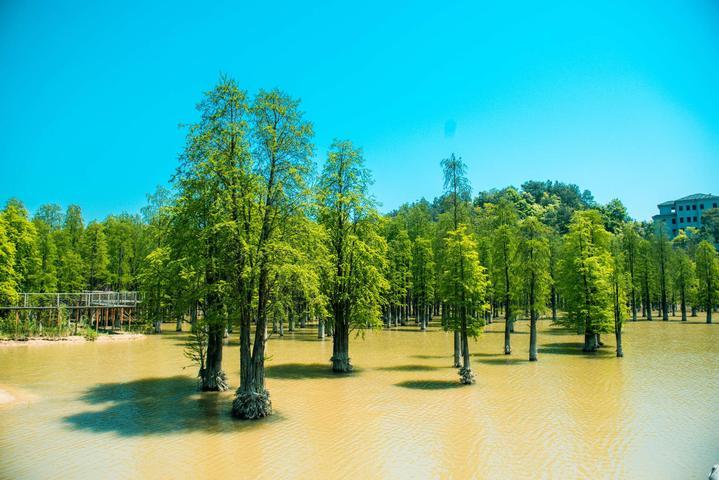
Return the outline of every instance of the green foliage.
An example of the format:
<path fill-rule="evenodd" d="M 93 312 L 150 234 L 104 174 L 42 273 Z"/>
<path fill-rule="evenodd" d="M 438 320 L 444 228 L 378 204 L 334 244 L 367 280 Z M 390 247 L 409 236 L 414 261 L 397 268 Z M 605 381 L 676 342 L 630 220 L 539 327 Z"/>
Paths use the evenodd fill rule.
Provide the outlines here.
<path fill-rule="evenodd" d="M 17 275 L 15 271 L 15 256 L 16 252 L 15 245 L 10 239 L 7 234 L 5 223 L 4 216 L 0 215 L 0 303 L 5 304 L 11 304 L 17 300 Z"/>
<path fill-rule="evenodd" d="M 698 246 L 696 253 L 696 274 L 698 282 L 697 297 L 699 304 L 708 311 L 716 307 L 719 299 L 719 261 L 715 247 L 710 243 L 706 241 L 701 241 Z"/>
<path fill-rule="evenodd" d="M 442 273 L 442 300 L 450 307 L 447 319 L 449 328 L 453 330 L 461 330 L 463 322 L 466 322 L 466 331 L 468 336 L 476 337 L 480 333 L 483 322 L 480 314 L 487 308 L 486 301 L 486 293 L 488 282 L 485 268 L 480 265 L 476 242 L 469 233 L 466 225 L 460 224 L 459 229 L 449 231 L 445 238 L 445 252 Z"/>
<path fill-rule="evenodd" d="M 550 261 L 549 230 L 535 217 L 527 217 L 519 224 L 519 241 L 517 247 L 517 271 L 518 291 L 531 312 L 538 316 L 545 310 L 548 301 L 551 283 L 550 268 Z"/>
<path fill-rule="evenodd" d="M 564 241 L 560 264 L 561 278 L 560 283 L 568 314 L 562 323 L 575 328 L 580 333 L 592 334 L 612 331 L 613 326 L 612 277 L 612 260 L 609 250 L 611 235 L 605 230 L 602 216 L 597 210 L 575 211 Z"/>
<path fill-rule="evenodd" d="M 40 269 L 40 259 L 37 249 L 37 232 L 33 223 L 29 221 L 27 212 L 23 205 L 17 200 L 10 200 L 2 213 L 4 220 L 5 230 L 9 241 L 15 246 L 14 270 L 19 291 L 33 291 L 37 285 L 36 276 Z"/>
<path fill-rule="evenodd" d="M 330 268 L 325 288 L 328 296 L 331 313 L 351 328 L 375 327 L 381 325 L 381 294 L 390 287 L 385 277 L 387 244 L 380 234 L 380 220 L 368 191 L 371 179 L 360 150 L 356 148 L 348 141 L 335 141 L 331 147 L 319 181 L 318 204 L 318 220 L 327 233 Z"/>
<path fill-rule="evenodd" d="M 84 277 L 86 278 L 88 287 L 93 290 L 97 290 L 101 289 L 107 285 L 109 274 L 108 269 L 109 259 L 108 259 L 106 238 L 103 225 L 97 222 L 91 222 L 88 226 L 83 235 L 80 246 L 80 250 L 84 265 Z"/>
<path fill-rule="evenodd" d="M 82 331 L 82 336 L 88 341 L 94 341 L 98 338 L 98 333 L 92 328 L 88 326 L 86 326 Z"/>

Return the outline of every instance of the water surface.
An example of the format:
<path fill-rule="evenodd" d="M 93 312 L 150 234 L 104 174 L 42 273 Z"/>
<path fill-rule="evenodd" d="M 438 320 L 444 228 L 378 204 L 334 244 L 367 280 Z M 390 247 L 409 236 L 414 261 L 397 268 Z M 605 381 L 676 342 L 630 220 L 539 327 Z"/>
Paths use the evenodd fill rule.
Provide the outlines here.
<path fill-rule="evenodd" d="M 195 390 L 194 370 L 182 355 L 183 336 L 169 332 L 137 341 L 0 348 L 0 384 L 24 391 L 35 400 L 0 408 L 0 478 L 325 478 L 705 478 L 712 464 L 719 462 L 719 326 L 641 321 L 625 328 L 625 359 L 613 357 L 613 337 L 604 338 L 607 347 L 595 356 L 581 354 L 579 337 L 542 321 L 538 364 L 525 361 L 529 334 L 522 323 L 513 337 L 514 355 L 502 355 L 503 324 L 492 324 L 472 347 L 476 386 L 459 387 L 455 369 L 450 368 L 452 336 L 436 329 L 423 333 L 410 326 L 400 330 L 373 332 L 351 342 L 351 358 L 358 371 L 350 377 L 330 374 L 331 340 L 318 340 L 312 328 L 269 340 L 268 384 L 276 414 L 260 422 L 235 422 L 228 416 L 232 394 L 198 394 Z M 234 387 L 239 380 L 237 339 L 231 339 L 224 358 Z"/>

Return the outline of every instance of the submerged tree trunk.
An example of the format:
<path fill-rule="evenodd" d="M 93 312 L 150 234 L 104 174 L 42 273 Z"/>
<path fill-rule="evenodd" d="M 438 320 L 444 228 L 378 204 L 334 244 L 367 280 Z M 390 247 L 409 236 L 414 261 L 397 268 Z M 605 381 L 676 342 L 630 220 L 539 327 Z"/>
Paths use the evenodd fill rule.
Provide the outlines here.
<path fill-rule="evenodd" d="M 241 334 L 241 372 L 240 386 L 237 390 L 232 406 L 232 415 L 237 418 L 254 420 L 268 416 L 272 414 L 272 406 L 269 393 L 265 388 L 264 366 L 266 334 L 267 328 L 268 274 L 266 265 L 260 265 L 260 269 L 258 285 L 258 295 L 257 318 L 254 341 L 250 354 L 250 309 L 247 305 L 243 310 Z M 247 291 L 247 304 L 251 306 L 252 291 Z"/>
<path fill-rule="evenodd" d="M 461 336 L 462 358 L 462 367 L 459 372 L 460 378 L 460 383 L 465 384 L 471 384 L 475 383 L 475 378 L 471 368 L 471 359 L 468 346 L 467 315 L 466 308 L 462 306 L 461 317 Z"/>
<path fill-rule="evenodd" d="M 323 339 L 325 336 L 325 324 L 323 319 L 318 319 L 318 338 Z"/>
<path fill-rule="evenodd" d="M 533 309 L 530 313 L 530 340 L 529 357 L 529 361 L 538 361 L 537 350 L 537 314 Z"/>
<path fill-rule="evenodd" d="M 453 360 L 453 365 L 455 368 L 459 368 L 461 364 L 460 363 L 461 349 L 462 351 L 461 344 L 461 337 L 459 331 L 455 330 L 454 333 L 454 337 Z"/>
<path fill-rule="evenodd" d="M 616 356 L 620 358 L 624 356 L 623 352 L 622 339 L 622 326 L 621 322 L 617 322 L 617 325 L 615 326 L 616 348 Z"/>
<path fill-rule="evenodd" d="M 587 330 L 585 333 L 585 338 L 583 350 L 585 352 L 596 352 L 598 348 L 598 341 L 597 334 L 591 331 Z"/>
<path fill-rule="evenodd" d="M 349 326 L 346 317 L 346 312 L 343 305 L 338 305 L 335 309 L 335 319 L 333 335 L 333 346 L 332 367 L 332 371 L 338 373 L 349 373 L 352 369 L 349 356 Z"/>
<path fill-rule="evenodd" d="M 220 325 L 210 325 L 207 338 L 207 352 L 205 366 L 200 372 L 200 389 L 203 391 L 226 391 L 229 387 L 226 375 L 222 369 L 222 360 L 223 338 L 224 327 Z"/>
<path fill-rule="evenodd" d="M 505 314 L 505 318 L 504 341 L 504 354 L 511 354 L 511 335 L 510 337 L 511 329 L 511 321 Z"/>

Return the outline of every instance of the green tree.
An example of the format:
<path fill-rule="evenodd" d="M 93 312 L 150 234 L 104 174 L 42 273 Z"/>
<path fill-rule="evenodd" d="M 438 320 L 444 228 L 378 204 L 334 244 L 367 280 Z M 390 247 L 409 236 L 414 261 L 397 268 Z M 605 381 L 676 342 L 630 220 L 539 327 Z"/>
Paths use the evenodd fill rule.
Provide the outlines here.
<path fill-rule="evenodd" d="M 38 269 L 35 273 L 35 284 L 39 291 L 44 292 L 57 292 L 58 285 L 57 266 L 57 249 L 55 243 L 55 237 L 50 225 L 36 216 L 33 222 L 37 233 L 36 242 L 36 248 L 39 259 Z"/>
<path fill-rule="evenodd" d="M 631 277 L 626 268 L 630 263 L 626 259 L 625 243 L 624 239 L 617 237 L 612 237 L 610 243 L 611 261 L 612 259 L 611 272 L 612 300 L 614 319 L 614 328 L 616 343 L 616 357 L 623 357 L 622 331 L 624 322 L 628 315 L 627 300 L 627 291 L 631 289 Z"/>
<path fill-rule="evenodd" d="M 641 290 L 642 302 L 642 306 L 644 311 L 644 315 L 648 320 L 652 321 L 652 314 L 653 300 L 655 296 L 654 289 L 656 281 L 656 274 L 652 254 L 652 247 L 651 242 L 643 238 L 638 242 L 637 257 L 637 273 Z"/>
<path fill-rule="evenodd" d="M 466 225 L 460 224 L 459 228 L 448 233 L 445 239 L 445 246 L 446 250 L 442 284 L 443 288 L 443 300 L 450 308 L 447 320 L 453 330 L 460 333 L 462 357 L 462 365 L 459 371 L 460 383 L 467 384 L 474 383 L 475 379 L 471 367 L 468 338 L 478 336 L 483 325 L 483 321 L 480 314 L 485 308 L 485 301 L 486 289 L 488 283 L 485 269 L 480 265 L 477 250 L 477 244 L 468 232 Z"/>
<path fill-rule="evenodd" d="M 442 160 L 441 165 L 443 171 L 444 185 L 444 197 L 448 205 L 447 209 L 451 219 L 450 222 L 451 226 L 449 230 L 444 230 L 445 233 L 451 230 L 457 231 L 461 223 L 467 222 L 468 218 L 469 201 L 471 197 L 471 187 L 466 174 L 467 167 L 460 157 L 456 157 L 453 152 L 449 157 Z M 459 368 L 460 366 L 460 356 L 462 356 L 461 345 L 461 334 L 458 329 L 454 329 L 454 345 L 453 366 Z"/>
<path fill-rule="evenodd" d="M 530 314 L 530 338 L 529 361 L 537 361 L 537 320 L 546 307 L 551 287 L 550 266 L 550 249 L 548 237 L 548 229 L 535 217 L 531 216 L 524 219 L 519 225 L 519 241 L 517 247 L 518 264 L 522 266 L 518 271 L 516 276 L 522 296 L 526 298 Z"/>
<path fill-rule="evenodd" d="M 492 283 L 497 291 L 497 296 L 502 299 L 505 317 L 504 348 L 504 354 L 511 354 L 511 331 L 513 330 L 514 314 L 513 308 L 516 301 L 516 292 L 515 277 L 517 269 L 516 264 L 516 254 L 518 231 L 517 215 L 512 203 L 502 199 L 496 209 L 494 222 L 495 226 L 492 242 L 492 264 L 494 268 L 492 274 Z"/>
<path fill-rule="evenodd" d="M 421 330 L 426 330 L 431 319 L 432 313 L 432 306 L 434 295 L 434 282 L 433 284 L 435 266 L 431 240 L 424 237 L 417 237 L 414 242 L 413 246 L 412 263 L 412 279 L 413 291 L 416 301 L 417 314 L 419 325 Z"/>
<path fill-rule="evenodd" d="M 696 289 L 696 269 L 694 263 L 687 252 L 683 249 L 679 248 L 674 252 L 671 270 L 673 274 L 672 281 L 674 288 L 679 294 L 679 298 L 681 317 L 682 321 L 687 321 L 687 305 L 694 296 Z"/>
<path fill-rule="evenodd" d="M 656 224 L 651 240 L 655 263 L 656 261 L 657 276 L 660 298 L 660 306 L 663 320 L 668 322 L 669 316 L 668 289 L 669 285 L 669 266 L 671 262 L 672 251 L 666 228 L 662 221 Z"/>
<path fill-rule="evenodd" d="M 389 288 L 387 294 L 388 326 L 401 324 L 405 325 L 408 317 L 407 306 L 408 297 L 411 287 L 412 273 L 411 269 L 412 263 L 412 243 L 407 232 L 396 219 L 387 223 L 387 230 L 386 241 L 388 245 L 388 268 L 387 279 L 389 283 Z"/>
<path fill-rule="evenodd" d="M 34 216 L 34 220 L 40 220 L 49 226 L 50 230 L 55 231 L 62 228 L 64 220 L 64 216 L 60 205 L 54 204 L 44 204 L 39 207 Z"/>
<path fill-rule="evenodd" d="M 641 285 L 639 272 L 640 250 L 641 238 L 638 233 L 635 225 L 631 223 L 626 223 L 621 230 L 621 242 L 625 264 L 623 268 L 629 275 L 629 297 L 632 317 L 632 321 L 637 321 L 637 291 L 641 289 Z"/>
<path fill-rule="evenodd" d="M 22 203 L 13 199 L 8 202 L 2 214 L 8 239 L 15 246 L 15 261 L 14 270 L 16 274 L 18 288 L 24 292 L 36 291 L 38 286 L 37 279 L 41 261 L 37 249 L 37 231 L 34 224 L 28 218 L 28 213 Z"/>
<path fill-rule="evenodd" d="M 91 222 L 84 233 L 80 247 L 80 249 L 85 268 L 84 272 L 88 287 L 92 290 L 98 290 L 103 288 L 107 285 L 108 275 L 108 259 L 106 238 L 102 224 L 95 222 Z"/>
<path fill-rule="evenodd" d="M 0 304 L 13 304 L 17 299 L 17 275 L 15 271 L 15 246 L 10 240 L 6 232 L 4 216 L 0 214 Z"/>
<path fill-rule="evenodd" d="M 278 90 L 258 92 L 251 109 L 251 151 L 254 164 L 251 172 L 255 172 L 255 192 L 259 200 L 248 205 L 257 207 L 252 215 L 257 219 L 257 234 L 249 239 L 250 251 L 249 260 L 257 276 L 257 320 L 254 341 L 250 353 L 249 336 L 249 315 L 241 315 L 241 353 L 240 386 L 233 401 L 232 414 L 238 418 L 253 419 L 271 414 L 271 405 L 264 381 L 265 377 L 264 368 L 267 325 L 270 301 L 275 294 L 272 276 L 278 265 L 284 264 L 279 245 L 289 245 L 288 230 L 281 228 L 295 215 L 308 205 L 309 193 L 308 183 L 312 168 L 313 145 L 311 141 L 313 134 L 312 124 L 305 120 L 299 106 L 299 101 Z M 232 213 L 232 221 L 242 223 L 240 212 Z M 244 178 L 245 169 L 239 169 L 242 173 L 240 178 Z M 230 143 L 228 153 L 234 146 Z M 238 205 L 234 200 L 230 205 Z"/>
<path fill-rule="evenodd" d="M 329 256 L 332 267 L 326 283 L 330 309 L 334 321 L 332 371 L 342 373 L 349 372 L 352 368 L 349 355 L 349 333 L 352 328 L 376 327 L 380 324 L 381 308 L 381 295 L 389 286 L 383 274 L 385 267 L 386 242 L 379 234 L 379 221 L 374 202 L 368 191 L 371 180 L 370 174 L 364 165 L 363 154 L 348 141 L 335 141 L 330 148 L 319 182 L 318 204 L 319 220 L 327 232 Z"/>
<path fill-rule="evenodd" d="M 696 253 L 696 271 L 698 283 L 697 297 L 699 302 L 706 310 L 706 323 L 712 323 L 712 310 L 716 307 L 719 296 L 719 265 L 719 261 L 715 247 L 710 243 L 706 241 L 701 241 L 698 246 Z"/>
<path fill-rule="evenodd" d="M 611 331 L 613 318 L 611 277 L 612 273 L 612 260 L 609 251 L 610 234 L 605 230 L 602 217 L 597 210 L 575 211 L 569 226 L 569 232 L 564 236 L 563 255 L 560 266 L 563 292 L 567 313 L 564 323 L 585 335 L 584 352 L 596 351 L 598 347 L 598 334 Z"/>

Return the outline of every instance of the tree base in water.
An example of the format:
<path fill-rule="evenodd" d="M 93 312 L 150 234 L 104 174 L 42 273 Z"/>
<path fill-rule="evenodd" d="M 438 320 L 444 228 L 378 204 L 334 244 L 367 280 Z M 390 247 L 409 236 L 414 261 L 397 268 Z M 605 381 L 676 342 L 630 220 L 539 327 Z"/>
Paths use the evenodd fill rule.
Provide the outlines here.
<path fill-rule="evenodd" d="M 272 414 L 272 404 L 267 390 L 261 393 L 251 392 L 242 392 L 238 390 L 232 405 L 232 413 L 233 417 L 240 419 L 254 420 L 266 417 Z"/>
<path fill-rule="evenodd" d="M 475 377 L 471 369 L 469 368 L 463 368 L 459 370 L 460 379 L 460 383 L 463 384 L 474 384 L 475 382 Z"/>
<path fill-rule="evenodd" d="M 332 364 L 332 371 L 336 373 L 350 373 L 353 368 L 348 357 L 341 358 L 333 357 L 331 358 Z"/>
<path fill-rule="evenodd" d="M 227 391 L 230 387 L 226 375 L 224 371 L 220 371 L 212 376 L 208 378 L 204 378 L 203 372 L 200 372 L 199 379 L 198 377 L 199 390 L 204 392 L 211 391 Z"/>

